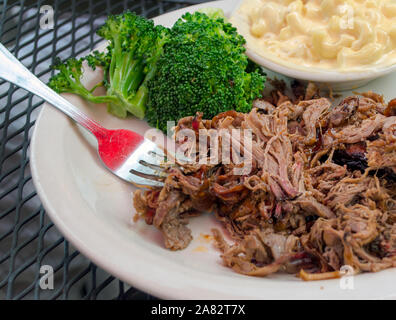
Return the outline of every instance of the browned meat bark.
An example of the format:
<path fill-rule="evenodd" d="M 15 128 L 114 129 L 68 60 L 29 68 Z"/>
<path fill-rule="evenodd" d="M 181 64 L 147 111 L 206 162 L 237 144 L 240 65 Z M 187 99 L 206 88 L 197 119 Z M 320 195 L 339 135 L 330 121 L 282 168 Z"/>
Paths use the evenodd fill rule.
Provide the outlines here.
<path fill-rule="evenodd" d="M 253 137 L 252 146 L 252 171 L 242 175 L 234 175 L 235 164 L 187 165 L 181 170 L 173 168 L 168 170 L 169 175 L 162 189 L 136 192 L 134 198 L 135 209 L 148 224 L 152 224 L 163 233 L 165 246 L 173 251 L 185 248 L 191 242 L 191 233 L 187 226 L 187 218 L 200 212 L 213 211 L 233 239 L 233 243 L 227 243 L 218 229 L 213 232 L 225 266 L 245 275 L 263 276 L 280 271 L 299 273 L 305 279 L 321 279 L 340 276 L 339 269 L 345 264 L 351 265 L 356 272 L 373 272 L 396 266 L 396 117 L 394 100 L 386 105 L 382 96 L 370 92 L 360 96 L 348 97 L 332 108 L 330 101 L 319 97 L 317 88 L 311 85 L 306 93 L 302 93 L 299 84 L 293 87 L 294 97 L 289 98 L 279 90 L 284 86 L 280 83 L 269 99 L 255 101 L 253 110 L 247 114 L 229 111 L 205 120 L 202 114 L 181 119 L 176 130 L 188 128 L 205 132 L 212 130 L 251 129 Z M 242 140 L 237 142 L 243 147 Z"/>

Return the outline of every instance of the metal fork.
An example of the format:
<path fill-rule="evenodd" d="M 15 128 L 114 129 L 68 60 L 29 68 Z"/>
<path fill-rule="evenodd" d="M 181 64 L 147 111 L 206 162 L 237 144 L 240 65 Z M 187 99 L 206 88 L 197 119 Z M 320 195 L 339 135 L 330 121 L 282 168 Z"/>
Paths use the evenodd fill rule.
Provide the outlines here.
<path fill-rule="evenodd" d="M 98 153 L 101 160 L 105 167 L 120 178 L 141 187 L 159 187 L 163 186 L 163 182 L 167 175 L 164 167 L 165 151 L 153 142 L 134 132 L 129 130 L 108 130 L 89 118 L 68 101 L 50 88 L 42 82 L 34 75 L 0 43 L 0 77 L 21 87 L 45 100 L 71 118 L 90 132 L 95 136 L 98 142 Z"/>

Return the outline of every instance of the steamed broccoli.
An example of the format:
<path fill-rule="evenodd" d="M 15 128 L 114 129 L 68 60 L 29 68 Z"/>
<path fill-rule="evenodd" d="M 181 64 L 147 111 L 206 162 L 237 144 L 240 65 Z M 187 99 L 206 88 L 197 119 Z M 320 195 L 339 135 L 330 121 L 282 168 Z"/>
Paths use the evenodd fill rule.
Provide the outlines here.
<path fill-rule="evenodd" d="M 147 97 L 147 82 L 155 71 L 157 58 L 162 54 L 162 47 L 166 37 L 167 29 L 161 26 L 155 27 L 153 22 L 130 12 L 127 12 L 121 15 L 113 16 L 108 18 L 104 26 L 98 30 L 98 35 L 110 41 L 108 48 L 110 59 L 110 63 L 108 67 L 108 73 L 109 79 L 107 85 L 107 94 L 119 97 L 118 103 L 109 103 L 109 110 L 117 115 L 125 110 L 140 118 L 144 117 L 145 108 Z"/>
<path fill-rule="evenodd" d="M 49 86 L 59 93 L 66 92 L 76 93 L 88 100 L 97 103 L 107 103 L 109 112 L 119 117 L 126 117 L 128 111 L 139 118 L 144 118 L 145 108 L 148 97 L 147 83 L 152 77 L 156 69 L 156 62 L 161 54 L 168 30 L 161 26 L 154 26 L 153 22 L 130 12 L 126 12 L 120 15 L 111 16 L 106 20 L 105 25 L 98 30 L 98 35 L 109 41 L 107 52 L 103 53 L 96 52 L 82 59 L 77 60 L 72 58 L 63 63 L 58 63 L 53 67 L 61 72 L 50 79 Z M 82 74 L 82 63 L 84 59 L 93 70 L 98 66 L 104 70 L 104 79 L 91 90 L 87 90 L 80 81 Z M 93 97 L 92 91 L 98 86 L 103 84 L 107 90 L 106 96 Z"/>
<path fill-rule="evenodd" d="M 204 113 L 206 117 L 212 117 L 221 112 L 233 109 L 246 113 L 251 109 L 252 99 L 260 97 L 264 86 L 265 79 L 257 65 L 249 62 L 244 49 L 245 41 L 231 24 L 225 22 L 222 10 L 210 9 L 203 13 L 186 14 L 170 29 L 160 26 L 154 26 L 153 22 L 130 12 L 109 17 L 97 33 L 109 42 L 106 52 L 96 51 L 81 59 L 70 59 L 63 63 L 57 60 L 54 68 L 60 72 L 50 79 L 49 86 L 59 93 L 68 92 L 77 94 L 94 103 L 107 103 L 109 112 L 121 118 L 127 117 L 128 112 L 139 118 L 146 116 L 149 123 L 165 131 L 167 121 L 195 114 L 198 110 Z M 86 62 L 92 69 L 99 67 L 103 70 L 103 79 L 91 89 L 87 89 L 80 81 L 83 71 L 82 62 Z M 106 94 L 98 97 L 92 93 L 99 86 L 105 86 Z"/>
<path fill-rule="evenodd" d="M 63 93 L 65 92 L 77 94 L 83 97 L 87 100 L 96 103 L 108 103 L 116 101 L 115 97 L 103 96 L 94 96 L 93 92 L 97 86 L 96 86 L 90 90 L 86 89 L 79 79 L 82 77 L 82 64 L 85 58 L 79 59 L 71 58 L 64 63 L 57 57 L 52 68 L 60 71 L 59 73 L 51 78 L 48 85 L 54 90 L 59 93 Z"/>
<path fill-rule="evenodd" d="M 180 118 L 190 115 L 194 115 L 197 111 L 203 112 L 206 117 L 210 118 L 221 112 L 233 109 L 242 112 L 250 111 L 253 99 L 261 96 L 264 85 L 265 79 L 256 65 L 247 72 L 248 62 L 244 47 L 245 41 L 231 24 L 225 22 L 218 11 L 212 11 L 207 14 L 199 12 L 192 14 L 188 13 L 176 22 L 164 47 L 164 52 L 158 61 L 156 75 L 148 82 L 149 96 L 146 114 L 146 118 L 151 125 L 166 132 L 167 121 L 176 121 Z"/>

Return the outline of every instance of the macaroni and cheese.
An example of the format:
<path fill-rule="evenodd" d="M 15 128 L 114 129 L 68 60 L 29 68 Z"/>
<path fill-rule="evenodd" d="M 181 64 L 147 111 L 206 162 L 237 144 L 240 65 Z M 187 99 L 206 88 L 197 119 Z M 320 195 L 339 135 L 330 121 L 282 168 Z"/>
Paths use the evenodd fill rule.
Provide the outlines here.
<path fill-rule="evenodd" d="M 246 38 L 248 48 L 265 57 L 282 64 L 291 64 L 297 67 L 345 70 L 362 69 L 380 66 L 388 66 L 396 63 L 396 0 L 249 0 L 245 0 L 235 14 L 231 17 L 231 21 Z"/>

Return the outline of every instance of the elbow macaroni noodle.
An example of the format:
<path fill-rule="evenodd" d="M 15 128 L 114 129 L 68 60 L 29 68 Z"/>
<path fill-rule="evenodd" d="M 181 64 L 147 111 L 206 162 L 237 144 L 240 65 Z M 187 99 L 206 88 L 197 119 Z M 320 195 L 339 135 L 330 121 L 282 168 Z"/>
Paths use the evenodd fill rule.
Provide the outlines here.
<path fill-rule="evenodd" d="M 248 47 L 262 56 L 283 64 L 292 64 L 302 67 L 315 67 L 323 69 L 329 69 L 346 70 L 367 68 L 375 66 L 386 66 L 396 63 L 396 0 L 251 0 L 245 0 L 231 19 L 231 21 L 246 38 Z"/>

